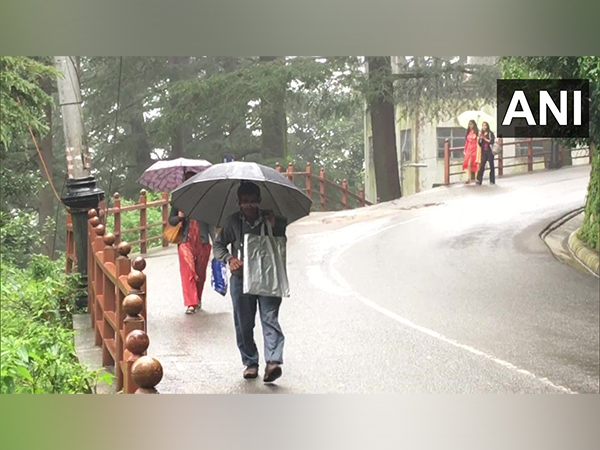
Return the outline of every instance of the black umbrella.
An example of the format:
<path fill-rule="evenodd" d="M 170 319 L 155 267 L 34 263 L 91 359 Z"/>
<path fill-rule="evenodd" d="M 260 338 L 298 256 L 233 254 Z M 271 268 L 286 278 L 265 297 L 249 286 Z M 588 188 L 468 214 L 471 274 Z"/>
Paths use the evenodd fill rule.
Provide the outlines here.
<path fill-rule="evenodd" d="M 285 217 L 291 223 L 309 214 L 312 202 L 299 188 L 274 169 L 256 163 L 242 162 L 232 162 L 214 165 L 188 180 L 172 192 L 171 204 L 190 218 L 205 222 L 218 227 L 222 226 L 226 218 L 240 209 L 237 200 L 237 189 L 242 181 L 250 181 L 260 186 L 262 199 L 261 209 L 274 211 L 275 215 Z"/>

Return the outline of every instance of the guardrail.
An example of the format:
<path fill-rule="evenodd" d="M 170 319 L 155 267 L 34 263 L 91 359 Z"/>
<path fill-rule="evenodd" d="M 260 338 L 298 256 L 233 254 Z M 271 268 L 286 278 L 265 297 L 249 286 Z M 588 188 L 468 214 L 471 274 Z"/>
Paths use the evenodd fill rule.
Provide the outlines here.
<path fill-rule="evenodd" d="M 496 172 L 497 176 L 504 176 L 504 170 L 510 168 L 527 166 L 527 172 L 533 172 L 537 163 L 544 163 L 544 170 L 549 166 L 551 158 L 552 151 L 546 151 L 534 153 L 533 149 L 534 143 L 547 142 L 552 142 L 551 138 L 533 138 L 504 142 L 502 138 L 497 138 L 500 151 L 497 156 Z M 456 167 L 462 167 L 462 162 L 451 163 L 453 153 L 464 151 L 464 147 L 450 147 L 449 139 L 446 139 L 444 145 L 444 184 L 450 184 L 451 177 L 464 174 L 463 170 L 453 172 L 452 169 Z M 505 156 L 504 151 L 505 147 L 523 145 L 527 144 L 527 154 L 524 156 Z M 591 164 L 593 152 L 593 145 L 587 148 L 573 149 L 567 149 L 570 151 L 581 151 L 582 154 L 570 157 L 573 160 L 584 158 L 588 158 Z M 557 163 L 558 167 L 563 166 L 565 149 L 559 145 L 558 148 L 558 159 Z M 508 160 L 509 164 L 505 164 Z"/>

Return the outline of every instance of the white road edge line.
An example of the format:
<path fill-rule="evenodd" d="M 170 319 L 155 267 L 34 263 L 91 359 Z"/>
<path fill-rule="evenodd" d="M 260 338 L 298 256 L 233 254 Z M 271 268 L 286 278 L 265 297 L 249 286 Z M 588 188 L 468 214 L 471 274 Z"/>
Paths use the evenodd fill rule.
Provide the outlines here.
<path fill-rule="evenodd" d="M 417 324 L 379 305 L 375 302 L 354 291 L 335 267 L 337 262 L 345 252 L 358 243 L 368 238 L 384 232 L 390 229 L 419 220 L 431 214 L 432 213 L 426 213 L 415 218 L 411 219 L 388 226 L 368 235 L 357 239 L 340 250 L 329 261 L 329 269 L 333 277 L 338 284 L 351 295 L 366 305 L 386 316 L 406 326 L 429 336 L 478 356 L 482 357 L 512 371 L 532 378 L 554 389 L 567 394 L 578 394 L 567 387 L 555 384 L 547 378 L 540 377 L 529 371 L 518 367 L 513 364 L 470 346 L 460 343 L 437 332 Z"/>

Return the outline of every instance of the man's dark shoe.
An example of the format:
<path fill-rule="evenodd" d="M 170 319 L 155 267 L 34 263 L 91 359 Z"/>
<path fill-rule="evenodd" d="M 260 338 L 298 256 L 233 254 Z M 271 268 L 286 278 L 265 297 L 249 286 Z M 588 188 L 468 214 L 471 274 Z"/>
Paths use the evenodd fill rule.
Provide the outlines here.
<path fill-rule="evenodd" d="M 243 377 L 246 379 L 254 379 L 258 377 L 258 365 L 251 365 L 246 367 L 243 373 Z"/>
<path fill-rule="evenodd" d="M 263 380 L 266 383 L 270 383 L 274 381 L 282 376 L 282 370 L 281 366 L 277 363 L 267 363 Z"/>

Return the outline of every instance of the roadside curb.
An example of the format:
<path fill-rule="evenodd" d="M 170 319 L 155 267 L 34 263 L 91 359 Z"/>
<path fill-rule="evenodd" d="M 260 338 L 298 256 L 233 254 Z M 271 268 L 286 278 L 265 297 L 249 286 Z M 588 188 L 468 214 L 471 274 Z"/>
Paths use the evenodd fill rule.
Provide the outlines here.
<path fill-rule="evenodd" d="M 579 228 L 573 232 L 572 232 L 568 240 L 568 246 L 569 250 L 575 259 L 597 277 L 600 277 L 600 257 L 598 253 L 588 248 L 577 236 L 581 228 Z"/>
<path fill-rule="evenodd" d="M 549 224 L 540 232 L 539 236 L 545 241 L 546 236 L 547 236 L 554 231 L 579 214 L 584 211 L 585 207 L 581 207 L 576 209 L 565 214 Z"/>

